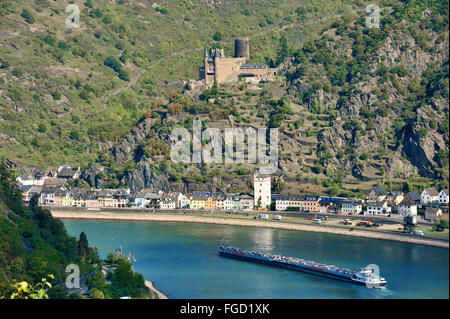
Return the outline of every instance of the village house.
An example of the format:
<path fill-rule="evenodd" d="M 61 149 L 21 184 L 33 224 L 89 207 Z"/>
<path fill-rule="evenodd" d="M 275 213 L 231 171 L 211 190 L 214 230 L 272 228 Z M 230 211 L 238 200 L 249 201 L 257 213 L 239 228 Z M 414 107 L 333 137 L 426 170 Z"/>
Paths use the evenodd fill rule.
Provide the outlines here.
<path fill-rule="evenodd" d="M 329 201 L 324 200 L 320 200 L 319 203 L 318 209 L 318 213 L 324 214 L 328 213 L 328 208 L 333 204 Z"/>
<path fill-rule="evenodd" d="M 397 212 L 398 216 L 402 217 L 411 216 L 417 216 L 417 206 L 413 200 L 408 196 L 406 196 L 403 200 L 397 207 Z"/>
<path fill-rule="evenodd" d="M 77 207 L 85 207 L 86 205 L 85 201 L 86 193 L 81 191 L 75 190 L 72 195 L 73 200 L 72 201 L 72 206 Z"/>
<path fill-rule="evenodd" d="M 114 190 L 103 189 L 105 190 L 100 190 L 98 193 L 98 198 L 99 206 L 102 207 L 114 207 Z"/>
<path fill-rule="evenodd" d="M 327 213 L 330 214 L 339 214 L 341 210 L 341 207 L 333 203 L 331 204 L 327 207 Z"/>
<path fill-rule="evenodd" d="M 426 207 L 425 210 L 425 214 L 424 218 L 427 220 L 434 222 L 440 216 L 442 216 L 442 211 L 440 208 L 436 207 Z"/>
<path fill-rule="evenodd" d="M 19 185 L 39 186 L 43 186 L 45 181 L 48 178 L 43 173 L 38 171 L 32 175 L 22 175 L 17 177 L 16 180 Z"/>
<path fill-rule="evenodd" d="M 66 191 L 64 195 L 62 197 L 62 206 L 71 207 L 73 206 L 73 201 L 72 192 L 70 191 Z"/>
<path fill-rule="evenodd" d="M 59 187 L 43 187 L 43 188 L 40 194 L 39 203 L 40 205 L 49 206 L 62 206 L 62 202 L 63 192 Z"/>
<path fill-rule="evenodd" d="M 146 201 L 145 192 L 140 192 L 135 195 L 135 206 L 139 208 L 145 208 L 146 206 Z"/>
<path fill-rule="evenodd" d="M 30 186 L 34 185 L 34 180 L 32 176 L 28 175 L 21 175 L 16 178 L 16 181 L 20 184 L 18 185 L 26 186 Z"/>
<path fill-rule="evenodd" d="M 206 199 L 205 204 L 205 210 L 215 210 L 216 208 L 216 199 L 212 196 L 210 196 Z"/>
<path fill-rule="evenodd" d="M 421 194 L 421 202 L 422 204 L 426 204 L 436 202 L 439 200 L 439 194 L 435 187 L 431 187 L 431 188 L 425 188 Z"/>
<path fill-rule="evenodd" d="M 289 208 L 298 210 L 302 210 L 304 197 L 300 196 L 290 195 L 279 195 L 275 201 L 275 209 L 278 211 L 285 211 Z"/>
<path fill-rule="evenodd" d="M 412 201 L 416 204 L 419 204 L 421 200 L 421 198 L 419 194 L 416 191 L 410 192 L 406 195 L 409 196 Z"/>
<path fill-rule="evenodd" d="M 166 210 L 171 209 L 176 209 L 177 202 L 175 197 L 174 194 L 163 194 L 163 195 L 159 204 L 160 204 L 160 209 Z"/>
<path fill-rule="evenodd" d="M 253 197 L 247 194 L 244 194 L 240 196 L 240 205 L 242 210 L 253 210 L 254 206 L 254 202 Z"/>
<path fill-rule="evenodd" d="M 126 191 L 121 189 L 121 190 L 114 191 L 113 196 L 113 207 L 118 208 L 126 208 L 129 202 L 129 193 Z"/>
<path fill-rule="evenodd" d="M 190 202 L 186 195 L 180 192 L 170 192 L 169 191 L 168 196 L 173 197 L 176 203 L 176 208 L 185 208 L 189 207 L 189 202 Z"/>
<path fill-rule="evenodd" d="M 225 210 L 224 203 L 225 205 L 225 196 L 221 194 L 217 194 L 215 197 L 216 205 L 216 209 L 219 210 Z"/>
<path fill-rule="evenodd" d="M 307 212 L 319 212 L 319 203 L 320 197 L 316 195 L 309 195 L 304 197 L 302 203 L 301 210 Z"/>
<path fill-rule="evenodd" d="M 216 208 L 216 201 L 213 196 L 209 196 L 205 201 L 204 208 L 206 210 L 215 210 Z"/>
<path fill-rule="evenodd" d="M 91 191 L 87 193 L 85 199 L 85 206 L 88 208 L 99 208 L 99 202 L 97 197 L 97 193 L 95 191 Z"/>
<path fill-rule="evenodd" d="M 190 209 L 197 210 L 201 210 L 205 209 L 205 203 L 209 196 L 206 194 L 188 194 L 188 196 L 186 196 L 190 199 L 190 203 L 189 205 Z"/>
<path fill-rule="evenodd" d="M 343 201 L 342 204 L 341 213 L 346 215 L 351 214 L 355 215 L 361 213 L 362 211 L 362 205 L 360 202 L 350 201 Z"/>
<path fill-rule="evenodd" d="M 403 192 L 395 190 L 389 192 L 385 199 L 386 200 L 393 205 L 398 205 L 404 199 L 404 195 Z"/>
<path fill-rule="evenodd" d="M 160 202 L 163 195 L 163 192 L 159 190 L 160 191 L 142 191 L 137 194 L 136 193 L 135 202 L 136 207 L 140 208 L 153 207 L 158 207 L 160 206 Z"/>
<path fill-rule="evenodd" d="M 387 201 L 382 201 L 380 202 L 368 202 L 367 205 L 366 212 L 365 210 L 364 215 L 377 215 L 386 216 L 390 214 L 392 210 Z"/>
<path fill-rule="evenodd" d="M 228 194 L 224 196 L 223 205 L 223 210 L 232 210 L 234 206 L 233 194 Z"/>
<path fill-rule="evenodd" d="M 80 168 L 78 167 L 71 168 L 70 166 L 63 165 L 59 167 L 57 177 L 61 179 L 75 179 L 79 178 L 80 174 Z"/>
<path fill-rule="evenodd" d="M 233 210 L 234 204 L 233 195 L 227 195 L 219 194 L 215 196 L 216 205 L 216 209 L 219 210 Z"/>
<path fill-rule="evenodd" d="M 443 189 L 439 192 L 438 197 L 438 202 L 440 203 L 444 203 L 448 204 L 449 202 L 449 193 L 448 189 Z"/>
<path fill-rule="evenodd" d="M 386 193 L 382 187 L 374 187 L 370 193 L 369 194 L 367 198 L 368 201 L 377 202 L 382 201 L 386 198 L 387 194 Z"/>
<path fill-rule="evenodd" d="M 241 209 L 241 205 L 240 196 L 238 195 L 234 195 L 233 198 L 233 210 L 239 210 Z"/>

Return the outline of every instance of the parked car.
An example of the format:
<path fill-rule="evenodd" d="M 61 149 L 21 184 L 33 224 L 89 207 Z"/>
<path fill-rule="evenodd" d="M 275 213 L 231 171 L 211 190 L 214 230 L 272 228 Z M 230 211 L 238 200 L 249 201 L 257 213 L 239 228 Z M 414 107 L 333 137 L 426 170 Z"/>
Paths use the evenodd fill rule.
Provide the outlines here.
<path fill-rule="evenodd" d="M 423 231 L 419 230 L 415 230 L 414 235 L 419 236 L 424 236 L 424 235 Z"/>
<path fill-rule="evenodd" d="M 313 220 L 313 218 L 311 217 L 307 217 L 304 219 L 309 220 Z"/>
<path fill-rule="evenodd" d="M 382 224 L 380 223 L 376 223 L 371 226 L 376 227 L 382 226 Z"/>
<path fill-rule="evenodd" d="M 282 218 L 282 216 L 280 215 L 274 215 L 273 218 L 275 220 L 281 220 Z"/>
<path fill-rule="evenodd" d="M 313 218 L 312 223 L 320 224 L 321 223 L 321 219 L 317 218 L 315 219 L 314 220 Z"/>
<path fill-rule="evenodd" d="M 258 218 L 263 219 L 267 219 L 270 217 L 266 214 L 262 214 L 258 216 L 260 217 Z"/>
<path fill-rule="evenodd" d="M 358 223 L 358 226 L 364 226 L 369 227 L 373 225 L 373 223 L 369 221 L 360 221 L 362 222 Z"/>
<path fill-rule="evenodd" d="M 351 221 L 349 219 L 345 219 L 340 223 L 343 223 L 345 225 L 353 225 Z"/>

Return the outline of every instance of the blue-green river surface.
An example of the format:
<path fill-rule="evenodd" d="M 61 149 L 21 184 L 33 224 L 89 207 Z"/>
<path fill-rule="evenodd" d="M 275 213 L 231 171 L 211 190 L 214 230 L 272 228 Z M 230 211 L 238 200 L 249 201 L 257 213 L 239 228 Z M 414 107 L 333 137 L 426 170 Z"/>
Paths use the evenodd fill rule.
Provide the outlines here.
<path fill-rule="evenodd" d="M 78 237 L 81 231 L 86 232 L 90 245 L 97 247 L 101 258 L 105 258 L 107 254 L 122 246 L 124 255 L 128 255 L 129 251 L 138 259 L 133 264 L 135 270 L 143 275 L 146 279 L 154 282 L 155 286 L 171 298 L 309 298 L 449 298 L 449 249 L 440 248 L 389 241 L 328 234 L 264 228 L 191 223 L 172 223 L 133 221 L 63 220 L 69 234 Z M 221 257 L 216 252 L 223 239 L 227 245 L 300 258 L 355 269 L 371 264 L 379 265 L 381 275 L 388 281 L 387 287 L 375 289 L 303 273 Z"/>

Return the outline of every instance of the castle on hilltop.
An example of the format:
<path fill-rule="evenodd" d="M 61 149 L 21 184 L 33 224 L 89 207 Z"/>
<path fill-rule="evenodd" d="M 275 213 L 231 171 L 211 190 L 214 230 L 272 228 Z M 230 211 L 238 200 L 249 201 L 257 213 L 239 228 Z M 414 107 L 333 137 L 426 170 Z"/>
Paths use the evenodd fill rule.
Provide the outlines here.
<path fill-rule="evenodd" d="M 267 81 L 277 75 L 277 68 L 270 68 L 265 64 L 253 64 L 249 62 L 250 57 L 249 40 L 248 38 L 237 38 L 235 41 L 235 57 L 225 57 L 224 50 L 216 48 L 215 49 L 211 49 L 209 53 L 205 49 L 204 65 L 200 70 L 200 80 L 204 80 L 207 86 L 211 86 L 216 82 L 219 84 L 223 83 L 236 82 L 242 79 L 248 82 L 258 83 L 262 81 Z"/>

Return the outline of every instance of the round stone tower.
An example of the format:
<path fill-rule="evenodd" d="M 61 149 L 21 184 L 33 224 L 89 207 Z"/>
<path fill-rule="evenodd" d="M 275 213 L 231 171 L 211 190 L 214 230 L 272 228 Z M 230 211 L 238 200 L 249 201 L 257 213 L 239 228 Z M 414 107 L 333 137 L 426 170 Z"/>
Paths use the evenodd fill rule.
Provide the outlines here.
<path fill-rule="evenodd" d="M 249 60 L 250 56 L 249 49 L 249 39 L 247 38 L 236 38 L 235 41 L 235 57 L 238 58 L 244 58 L 247 60 Z"/>

